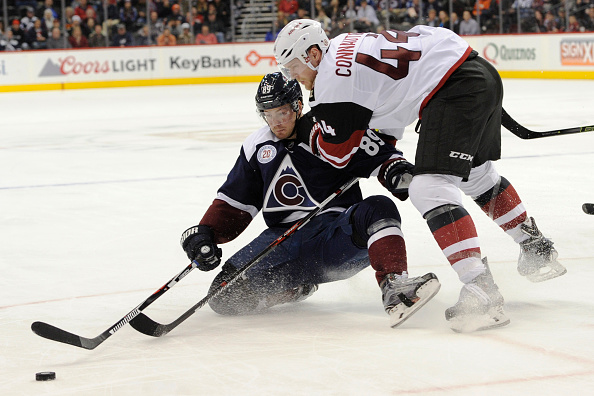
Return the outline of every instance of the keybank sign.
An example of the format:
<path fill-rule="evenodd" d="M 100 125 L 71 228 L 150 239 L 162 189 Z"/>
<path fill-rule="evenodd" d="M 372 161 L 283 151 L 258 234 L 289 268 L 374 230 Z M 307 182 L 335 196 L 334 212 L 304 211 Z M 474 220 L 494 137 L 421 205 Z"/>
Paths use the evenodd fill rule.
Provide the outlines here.
<path fill-rule="evenodd" d="M 492 63 L 497 65 L 499 62 L 516 61 L 536 61 L 536 48 L 532 47 L 533 48 L 510 47 L 503 45 L 499 45 L 492 43 L 488 43 L 483 50 L 483 57 Z"/>

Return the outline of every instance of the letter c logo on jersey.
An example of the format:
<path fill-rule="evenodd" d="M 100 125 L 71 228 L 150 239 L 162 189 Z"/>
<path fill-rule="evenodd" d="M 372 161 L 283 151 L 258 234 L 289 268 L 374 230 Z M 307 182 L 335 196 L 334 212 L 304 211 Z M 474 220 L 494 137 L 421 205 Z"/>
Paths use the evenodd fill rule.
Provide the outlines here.
<path fill-rule="evenodd" d="M 275 147 L 271 145 L 263 145 L 258 151 L 257 155 L 257 159 L 260 163 L 264 164 L 269 162 L 271 161 L 276 157 L 277 151 Z"/>
<path fill-rule="evenodd" d="M 274 187 L 274 195 L 278 202 L 286 206 L 300 206 L 305 200 L 304 196 L 300 194 L 300 189 L 303 185 L 301 181 L 296 176 L 289 174 L 285 174 L 278 179 Z"/>

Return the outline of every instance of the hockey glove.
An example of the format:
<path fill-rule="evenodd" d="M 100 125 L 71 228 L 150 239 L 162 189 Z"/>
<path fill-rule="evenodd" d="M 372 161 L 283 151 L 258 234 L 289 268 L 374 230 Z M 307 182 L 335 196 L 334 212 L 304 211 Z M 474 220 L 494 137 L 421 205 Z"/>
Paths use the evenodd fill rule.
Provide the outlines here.
<path fill-rule="evenodd" d="M 214 241 L 214 234 L 211 228 L 205 225 L 198 225 L 188 228 L 182 235 L 180 242 L 189 259 L 198 263 L 198 267 L 197 268 L 203 271 L 209 271 L 214 269 L 220 264 L 223 250 L 219 249 Z"/>
<path fill-rule="evenodd" d="M 410 163 L 403 158 L 397 158 L 386 161 L 382 166 L 378 178 L 381 184 L 397 198 L 403 201 L 408 198 L 408 188 L 412 180 L 414 169 L 414 165 Z"/>

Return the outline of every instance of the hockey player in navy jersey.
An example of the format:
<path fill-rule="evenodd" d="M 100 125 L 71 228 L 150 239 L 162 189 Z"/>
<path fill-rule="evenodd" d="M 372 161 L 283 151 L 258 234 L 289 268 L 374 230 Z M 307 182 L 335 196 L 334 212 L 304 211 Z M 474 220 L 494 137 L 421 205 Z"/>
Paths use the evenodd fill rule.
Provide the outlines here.
<path fill-rule="evenodd" d="M 199 263 L 198 269 L 209 271 L 220 265 L 222 253 L 218 245 L 230 241 L 242 233 L 260 210 L 268 228 L 250 243 L 227 260 L 213 282 L 211 289 L 218 286 L 275 240 L 280 235 L 352 177 L 373 177 L 382 166 L 402 160 L 400 153 L 393 146 L 387 145 L 370 130 L 364 134 L 368 147 L 358 153 L 344 170 L 339 170 L 314 156 L 306 142 L 312 131 L 321 127 L 309 113 L 302 116 L 303 103 L 300 85 L 295 81 L 288 81 L 279 72 L 265 75 L 259 85 L 256 97 L 256 107 L 267 124 L 246 139 L 235 164 L 211 205 L 198 225 L 183 232 L 181 243 L 189 258 Z M 363 200 L 360 187 L 356 184 L 331 202 L 332 207 L 327 208 L 246 272 L 246 276 L 226 288 L 209 303 L 214 312 L 226 315 L 258 313 L 275 305 L 301 301 L 313 294 L 320 284 L 349 278 L 370 265 L 381 288 L 384 307 L 390 318 L 391 327 L 396 327 L 430 300 L 441 287 L 435 275 L 430 273 L 420 277 L 408 278 L 405 243 L 400 226 L 400 215 L 393 201 L 385 196 L 371 196 Z M 400 193 L 407 193 L 404 186 Z"/>
<path fill-rule="evenodd" d="M 362 138 L 368 128 L 379 129 L 396 140 L 402 139 L 404 127 L 421 118 L 415 166 L 401 162 L 383 170 L 387 188 L 402 173 L 413 172 L 414 176 L 409 188 L 411 202 L 423 216 L 439 246 L 464 285 L 457 303 L 445 312 L 454 330 L 484 329 L 506 325 L 509 321 L 503 310 L 503 298 L 489 270 L 486 259 L 482 259 L 478 235 L 470 215 L 463 206 L 460 191 L 473 198 L 485 213 L 520 245 L 518 272 L 535 283 L 562 275 L 567 271 L 557 260 L 558 254 L 551 241 L 543 236 L 532 217 L 528 217 L 521 199 L 509 181 L 498 174 L 492 162 L 500 158 L 501 142 L 502 82 L 496 70 L 469 47 L 465 41 L 448 29 L 417 26 L 406 32 L 386 31 L 379 33 L 345 33 L 329 41 L 319 22 L 303 19 L 292 21 L 283 28 L 275 41 L 274 54 L 281 70 L 288 79 L 296 79 L 310 91 L 309 103 L 315 117 L 327 127 L 310 137 L 312 151 L 337 168 L 346 167 L 364 143 Z"/>

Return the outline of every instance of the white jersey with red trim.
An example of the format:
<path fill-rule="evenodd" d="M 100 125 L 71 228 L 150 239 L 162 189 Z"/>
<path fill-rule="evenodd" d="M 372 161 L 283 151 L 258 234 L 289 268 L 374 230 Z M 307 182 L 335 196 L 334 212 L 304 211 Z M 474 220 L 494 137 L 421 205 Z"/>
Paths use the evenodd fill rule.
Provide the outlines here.
<path fill-rule="evenodd" d="M 331 40 L 329 49 L 323 56 L 309 101 L 312 111 L 325 127 L 317 141 L 321 156 L 338 167 L 346 165 L 359 141 L 356 136 L 367 128 L 378 129 L 401 140 L 404 128 L 419 118 L 422 108 L 453 72 L 467 57 L 471 50 L 467 42 L 448 29 L 417 26 L 406 32 L 390 31 L 379 33 L 349 33 L 340 35 Z"/>

